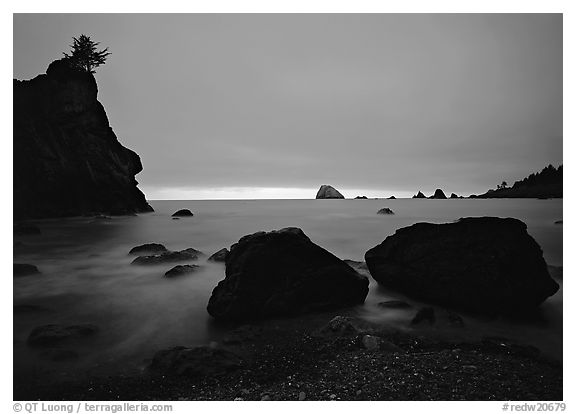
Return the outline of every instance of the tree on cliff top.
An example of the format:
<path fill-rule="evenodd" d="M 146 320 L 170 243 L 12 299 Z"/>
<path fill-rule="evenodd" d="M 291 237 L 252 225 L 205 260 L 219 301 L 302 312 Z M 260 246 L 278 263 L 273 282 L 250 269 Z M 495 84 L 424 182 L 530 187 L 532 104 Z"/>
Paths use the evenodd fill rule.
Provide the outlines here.
<path fill-rule="evenodd" d="M 70 54 L 64 53 L 65 59 L 74 67 L 76 67 L 90 73 L 95 73 L 95 68 L 105 63 L 107 56 L 111 54 L 108 50 L 108 48 L 98 51 L 96 47 L 100 44 L 92 41 L 88 36 L 81 34 L 79 38 L 73 38 L 73 43 L 70 47 L 72 48 Z"/>

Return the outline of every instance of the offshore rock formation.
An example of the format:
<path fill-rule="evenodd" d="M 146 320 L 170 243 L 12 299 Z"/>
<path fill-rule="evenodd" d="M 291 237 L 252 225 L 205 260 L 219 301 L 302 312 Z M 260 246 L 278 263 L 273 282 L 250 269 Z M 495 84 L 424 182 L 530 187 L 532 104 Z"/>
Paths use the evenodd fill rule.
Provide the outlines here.
<path fill-rule="evenodd" d="M 538 306 L 547 298 L 558 291 L 559 285 L 551 278 L 540 247 L 528 233 L 525 223 L 513 218 L 476 217 L 461 219 L 457 222 L 442 224 L 419 223 L 401 229 L 365 254 L 366 263 L 372 276 L 380 284 L 403 292 L 418 299 L 487 314 L 523 312 Z"/>
<path fill-rule="evenodd" d="M 322 185 L 317 193 L 316 198 L 317 199 L 343 199 L 345 198 L 341 193 L 331 186 L 329 185 Z"/>
<path fill-rule="evenodd" d="M 226 277 L 215 287 L 210 298 L 207 310 L 214 317 L 221 320 L 238 321 L 285 315 L 294 315 L 344 307 L 363 303 L 368 292 L 368 278 L 358 273 L 350 266 L 323 248 L 315 244 L 298 228 L 286 228 L 281 230 L 268 232 L 260 232 L 245 236 L 232 246 L 226 258 Z"/>
<path fill-rule="evenodd" d="M 13 80 L 14 100 L 14 218 L 35 218 L 98 214 L 132 214 L 136 212 L 152 211 L 143 194 L 137 187 L 135 176 L 143 169 L 138 154 L 121 145 L 109 124 L 104 108 L 97 99 L 97 84 L 92 74 L 79 70 L 70 68 L 64 60 L 57 60 L 48 67 L 46 73 L 27 81 Z"/>
<path fill-rule="evenodd" d="M 432 199 L 445 199 L 447 198 L 443 191 L 440 189 L 436 189 L 434 194 L 429 198 Z"/>
<path fill-rule="evenodd" d="M 412 197 L 413 198 L 420 198 L 425 199 L 426 197 L 420 190 L 417 194 Z"/>

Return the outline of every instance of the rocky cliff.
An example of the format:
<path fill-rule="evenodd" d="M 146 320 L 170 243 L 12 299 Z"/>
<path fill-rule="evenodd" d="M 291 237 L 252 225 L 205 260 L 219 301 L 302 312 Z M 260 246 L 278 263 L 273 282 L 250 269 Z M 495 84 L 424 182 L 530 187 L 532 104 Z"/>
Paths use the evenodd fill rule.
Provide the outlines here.
<path fill-rule="evenodd" d="M 501 187 L 495 190 L 489 190 L 485 193 L 477 196 L 474 195 L 470 198 L 563 198 L 563 166 L 561 165 L 557 168 L 551 165 L 549 165 L 539 172 L 531 174 L 527 177 L 514 183 L 512 187 Z"/>
<path fill-rule="evenodd" d="M 68 67 L 64 60 L 57 60 L 48 67 L 46 73 L 28 81 L 13 80 L 14 102 L 14 218 L 33 218 L 67 216 L 102 213 L 109 214 L 128 214 L 138 212 L 152 211 L 143 194 L 137 187 L 135 175 L 142 171 L 142 164 L 137 154 L 121 145 L 109 124 L 104 108 L 97 99 L 97 84 L 92 74 Z"/>

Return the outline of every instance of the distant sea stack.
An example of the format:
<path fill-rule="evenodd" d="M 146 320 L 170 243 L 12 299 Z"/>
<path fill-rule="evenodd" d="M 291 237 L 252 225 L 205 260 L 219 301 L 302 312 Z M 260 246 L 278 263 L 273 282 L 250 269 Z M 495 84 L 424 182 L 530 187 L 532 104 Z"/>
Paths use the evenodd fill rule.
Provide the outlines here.
<path fill-rule="evenodd" d="M 434 199 L 445 199 L 447 198 L 443 191 L 440 189 L 436 189 L 434 194 L 429 198 Z"/>
<path fill-rule="evenodd" d="M 343 199 L 345 198 L 341 193 L 331 186 L 329 185 L 322 185 L 317 193 L 316 198 L 317 199 Z"/>
<path fill-rule="evenodd" d="M 28 81 L 13 80 L 14 108 L 14 218 L 34 218 L 68 216 L 91 214 L 129 214 L 153 210 L 138 187 L 135 175 L 142 171 L 142 164 L 137 154 L 121 145 L 109 124 L 105 110 L 97 98 L 98 89 L 94 76 L 87 72 L 72 68 L 63 60 L 57 60 L 50 64 L 46 72 Z"/>
<path fill-rule="evenodd" d="M 417 194 L 412 197 L 413 198 L 426 198 L 426 197 L 420 190 Z"/>
<path fill-rule="evenodd" d="M 471 198 L 563 198 L 563 166 L 561 165 L 557 168 L 551 165 L 549 165 L 540 172 L 535 174 L 531 174 L 527 177 L 514 183 L 512 187 L 508 187 L 504 181 L 496 190 L 489 190 L 485 193 Z"/>

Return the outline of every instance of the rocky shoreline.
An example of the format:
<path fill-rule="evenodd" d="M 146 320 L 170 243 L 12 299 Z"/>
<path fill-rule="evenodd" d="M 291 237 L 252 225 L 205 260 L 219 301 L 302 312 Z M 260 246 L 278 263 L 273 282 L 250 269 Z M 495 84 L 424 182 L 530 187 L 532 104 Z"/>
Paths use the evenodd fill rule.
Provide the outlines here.
<path fill-rule="evenodd" d="M 244 325 L 233 331 L 230 337 L 217 344 L 210 344 L 212 348 L 225 350 L 238 356 L 240 364 L 231 372 L 190 376 L 153 373 L 149 369 L 140 375 L 99 377 L 89 377 L 65 383 L 38 383 L 16 384 L 13 397 L 18 400 L 226 400 L 525 400 L 562 400 L 562 363 L 545 358 L 536 348 L 515 344 L 503 338 L 487 338 L 474 342 L 447 342 L 424 335 L 396 330 L 385 330 L 348 318 L 340 317 L 345 323 L 288 328 L 273 324 L 266 327 Z M 330 316 L 314 315 L 315 320 L 330 321 Z M 373 342 L 364 340 L 366 336 L 377 339 Z"/>

